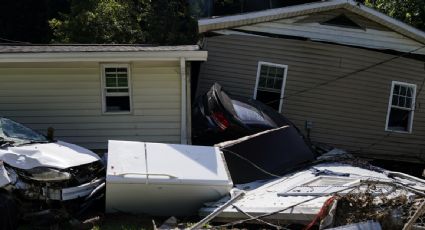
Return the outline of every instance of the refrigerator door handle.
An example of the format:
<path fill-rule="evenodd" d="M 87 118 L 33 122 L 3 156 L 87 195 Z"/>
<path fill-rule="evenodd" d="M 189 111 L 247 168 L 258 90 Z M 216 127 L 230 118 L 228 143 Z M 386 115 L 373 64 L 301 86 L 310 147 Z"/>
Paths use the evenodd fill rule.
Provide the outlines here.
<path fill-rule="evenodd" d="M 178 179 L 178 177 L 168 174 L 148 174 L 148 179 Z"/>
<path fill-rule="evenodd" d="M 168 174 L 154 174 L 136 173 L 122 173 L 117 175 L 126 178 L 130 178 L 140 177 L 147 178 L 162 178 L 177 179 L 178 177 Z"/>

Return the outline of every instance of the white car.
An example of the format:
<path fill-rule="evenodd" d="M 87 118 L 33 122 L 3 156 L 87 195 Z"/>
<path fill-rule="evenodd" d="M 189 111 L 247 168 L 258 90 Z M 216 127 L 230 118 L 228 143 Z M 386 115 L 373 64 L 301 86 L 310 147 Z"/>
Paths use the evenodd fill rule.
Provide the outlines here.
<path fill-rule="evenodd" d="M 5 217 L 0 218 L 0 228 L 13 228 L 17 220 L 11 220 L 10 216 L 16 216 L 31 219 L 43 219 L 60 218 L 65 214 L 83 210 L 94 199 L 104 194 L 100 192 L 105 187 L 105 167 L 98 155 L 89 150 L 79 146 L 65 142 L 52 140 L 23 125 L 9 119 L 0 117 L 0 209 L 4 208 L 9 211 L 9 218 Z M 52 218 L 44 218 L 48 215 Z M 36 218 L 42 216 L 43 218 Z"/>

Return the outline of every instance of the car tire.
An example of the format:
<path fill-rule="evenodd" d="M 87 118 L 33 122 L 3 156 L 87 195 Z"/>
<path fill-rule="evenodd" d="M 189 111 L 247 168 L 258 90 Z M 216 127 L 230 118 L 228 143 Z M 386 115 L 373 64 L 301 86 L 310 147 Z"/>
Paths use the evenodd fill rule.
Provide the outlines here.
<path fill-rule="evenodd" d="M 13 229 L 17 229 L 19 220 L 19 213 L 17 204 L 15 200 L 10 194 L 6 193 L 1 193 L 0 191 L 0 229 L 9 230 Z"/>

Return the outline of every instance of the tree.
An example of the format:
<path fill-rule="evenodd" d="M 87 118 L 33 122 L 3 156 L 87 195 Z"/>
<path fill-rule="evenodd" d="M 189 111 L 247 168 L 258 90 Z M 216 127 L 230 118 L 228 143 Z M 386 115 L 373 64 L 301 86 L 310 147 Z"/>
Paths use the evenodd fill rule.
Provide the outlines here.
<path fill-rule="evenodd" d="M 374 8 L 392 17 L 402 21 L 422 30 L 425 30 L 425 0 L 366 0 L 365 3 L 366 5 Z"/>
<path fill-rule="evenodd" d="M 49 22 L 54 32 L 54 41 L 64 43 L 147 43 L 163 45 L 190 44 L 197 43 L 197 22 L 190 16 L 189 9 L 185 0 L 157 0 L 153 1 L 147 0 L 71 0 L 71 8 L 69 14 L 61 14 L 61 17 L 52 19 Z"/>
<path fill-rule="evenodd" d="M 69 43 L 142 43 L 144 40 L 144 34 L 140 26 L 142 18 L 138 7 L 141 7 L 138 1 L 112 0 L 71 0 L 71 6 L 69 14 L 61 14 L 59 18 L 52 18 L 49 23 L 54 32 L 54 42 Z"/>
<path fill-rule="evenodd" d="M 197 27 L 197 22 L 190 14 L 188 5 L 186 0 L 156 0 L 151 2 L 151 4 L 144 19 L 144 27 L 148 33 L 146 33 L 146 41 L 149 43 L 165 45 L 190 44 L 195 44 L 198 38 Z"/>

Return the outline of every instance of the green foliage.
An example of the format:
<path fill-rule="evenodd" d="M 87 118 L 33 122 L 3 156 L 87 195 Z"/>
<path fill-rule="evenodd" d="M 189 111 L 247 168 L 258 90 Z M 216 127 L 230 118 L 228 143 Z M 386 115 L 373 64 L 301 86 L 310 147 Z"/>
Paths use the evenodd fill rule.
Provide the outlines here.
<path fill-rule="evenodd" d="M 374 8 L 392 17 L 407 23 L 421 30 L 425 30 L 425 0 L 366 0 L 365 3 L 366 5 Z"/>
<path fill-rule="evenodd" d="M 56 18 L 51 19 L 49 23 L 54 32 L 54 42 L 71 43 L 136 43 L 144 41 L 143 33 L 140 26 L 141 19 L 140 15 L 136 10 L 136 6 L 132 1 L 110 0 L 72 0 L 70 13 L 61 15 L 60 19 Z"/>
<path fill-rule="evenodd" d="M 145 0 L 71 0 L 71 8 L 69 14 L 62 14 L 61 17 L 51 19 L 49 23 L 54 32 L 54 42 L 69 43 L 133 43 L 147 43 L 164 45 L 187 44 L 194 44 L 197 40 L 197 23 L 194 19 L 190 17 L 189 10 L 184 0 L 157 0 L 153 1 Z"/>

